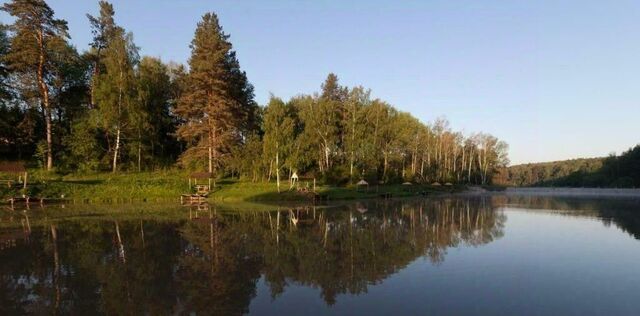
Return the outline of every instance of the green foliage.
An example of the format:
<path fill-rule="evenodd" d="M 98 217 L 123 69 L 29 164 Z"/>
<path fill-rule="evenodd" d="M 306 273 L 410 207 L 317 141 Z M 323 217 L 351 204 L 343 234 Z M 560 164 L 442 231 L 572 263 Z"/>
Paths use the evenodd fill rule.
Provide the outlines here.
<path fill-rule="evenodd" d="M 89 116 L 86 116 L 75 121 L 70 134 L 65 140 L 65 144 L 70 152 L 69 163 L 71 167 L 77 167 L 78 170 L 86 172 L 91 171 L 98 171 L 100 168 L 100 163 L 102 156 L 102 149 L 98 140 L 99 135 L 94 118 Z"/>
<path fill-rule="evenodd" d="M 8 106 L 9 101 L 11 100 L 11 88 L 9 82 L 10 78 L 9 77 L 10 74 L 6 60 L 6 56 L 10 50 L 10 40 L 7 34 L 7 28 L 4 24 L 0 23 L 0 108 Z"/>
<path fill-rule="evenodd" d="M 339 86 L 337 76 L 331 73 L 322 85 L 322 92 L 314 95 L 298 95 L 286 103 L 276 97 L 272 98 L 264 110 L 263 160 L 267 166 L 267 178 L 280 169 L 280 163 L 275 162 L 277 157 L 291 173 L 296 170 L 299 175 L 316 178 L 330 184 L 356 183 L 361 178 L 372 182 L 399 183 L 407 181 L 426 183 L 434 182 L 489 183 L 493 174 L 508 163 L 506 144 L 491 135 L 479 133 L 465 139 L 461 134 L 452 132 L 444 120 L 438 121 L 432 126 L 426 125 L 408 113 L 398 111 L 392 106 L 380 100 L 372 100 L 369 91 L 361 87 L 349 88 Z M 235 160 L 246 159 L 241 156 L 234 155 Z"/>
<path fill-rule="evenodd" d="M 10 94 L 0 105 L 0 152 L 12 159 L 26 159 L 51 169 L 51 159 L 55 156 L 59 173 L 114 171 L 151 171 L 176 166 L 186 169 L 207 169 L 220 178 L 235 177 L 253 182 L 290 177 L 294 172 L 304 179 L 316 179 L 326 185 L 347 185 L 365 179 L 371 183 L 393 184 L 407 182 L 426 184 L 438 182 L 489 184 L 494 173 L 508 162 L 506 144 L 490 135 L 480 133 L 466 136 L 451 130 L 443 118 L 427 124 L 381 100 L 372 98 L 371 92 L 363 87 L 343 87 L 336 74 L 330 72 L 317 93 L 281 100 L 274 96 L 264 108 L 258 107 L 254 100 L 254 90 L 241 68 L 229 36 L 223 29 L 215 13 L 206 13 L 196 27 L 188 67 L 146 56 L 140 58 L 132 36 L 116 23 L 114 7 L 108 2 L 99 0 L 99 14 L 88 16 L 93 37 L 89 49 L 81 54 L 67 42 L 66 22 L 54 18 L 52 10 L 41 0 L 14 0 L 1 7 L 17 18 L 8 35 L 0 26 L 0 38 L 8 38 L 0 47 L 0 84 L 11 83 Z M 44 40 L 37 41 L 40 29 L 45 32 Z M 26 23 L 31 19 L 39 23 Z"/>
<path fill-rule="evenodd" d="M 221 167 L 225 158 L 230 152 L 234 145 L 240 143 L 243 132 L 249 127 L 250 115 L 254 113 L 253 88 L 248 84 L 245 73 L 240 70 L 240 66 L 227 35 L 219 24 L 217 16 L 213 13 L 206 13 L 198 24 L 191 46 L 192 52 L 189 62 L 190 72 L 184 77 L 185 82 L 175 112 L 183 122 L 176 131 L 179 138 L 187 143 L 188 148 L 182 154 L 180 158 L 184 166 L 195 162 L 204 163 L 210 172 Z"/>
<path fill-rule="evenodd" d="M 54 147 L 53 132 L 53 113 L 57 106 L 52 101 L 51 95 L 64 70 L 61 66 L 66 56 L 65 52 L 69 47 L 66 41 L 69 37 L 66 21 L 54 18 L 54 11 L 42 0 L 14 0 L 3 5 L 1 9 L 16 18 L 11 28 L 14 33 L 10 41 L 10 50 L 4 57 L 14 75 L 18 77 L 16 80 L 22 99 L 33 104 L 38 104 L 44 117 L 46 146 L 46 169 L 51 170 L 53 166 Z"/>
<path fill-rule="evenodd" d="M 623 188 L 640 187 L 640 144 L 617 156 L 613 155 L 606 158 L 576 159 L 545 163 L 518 165 L 507 168 L 502 174 L 502 178 L 496 180 L 506 185 L 527 186 L 553 186 L 576 187 L 618 187 Z"/>

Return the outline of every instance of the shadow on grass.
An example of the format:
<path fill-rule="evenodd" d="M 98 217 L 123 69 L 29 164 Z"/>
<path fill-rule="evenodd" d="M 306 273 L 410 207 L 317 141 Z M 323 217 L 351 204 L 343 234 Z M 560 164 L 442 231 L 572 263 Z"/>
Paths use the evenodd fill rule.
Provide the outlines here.
<path fill-rule="evenodd" d="M 64 183 L 69 184 L 88 185 L 92 185 L 101 184 L 105 182 L 104 180 L 93 179 L 89 180 L 52 180 L 48 182 Z"/>

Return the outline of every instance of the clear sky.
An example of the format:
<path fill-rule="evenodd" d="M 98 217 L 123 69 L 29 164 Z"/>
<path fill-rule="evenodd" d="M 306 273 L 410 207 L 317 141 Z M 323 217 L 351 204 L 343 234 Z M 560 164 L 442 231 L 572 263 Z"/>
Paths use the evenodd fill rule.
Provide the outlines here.
<path fill-rule="evenodd" d="M 117 23 L 133 33 L 142 54 L 160 57 L 165 61 L 186 62 L 190 53 L 189 45 L 197 22 L 206 11 L 217 13 L 237 52 L 241 65 L 256 88 L 257 101 L 263 105 L 271 92 L 285 99 L 299 93 L 316 92 L 329 71 L 336 73 L 344 86 L 362 85 L 371 89 L 374 96 L 385 100 L 427 122 L 443 116 L 449 119 L 453 128 L 468 133 L 479 131 L 489 132 L 509 143 L 512 163 L 558 160 L 579 157 L 594 157 L 622 151 L 640 142 L 640 0 L 595 1 L 476 1 L 290 1 L 114 0 Z M 73 43 L 81 50 L 86 49 L 91 36 L 85 13 L 97 14 L 97 1 L 81 0 L 48 0 L 58 17 L 68 20 Z M 0 21 L 9 22 L 6 14 L 0 14 Z"/>

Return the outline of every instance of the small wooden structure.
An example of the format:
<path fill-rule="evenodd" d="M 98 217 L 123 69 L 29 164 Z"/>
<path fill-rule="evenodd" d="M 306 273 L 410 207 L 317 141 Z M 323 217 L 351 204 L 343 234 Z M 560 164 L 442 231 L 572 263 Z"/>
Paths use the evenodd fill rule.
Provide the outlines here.
<path fill-rule="evenodd" d="M 189 191 L 191 191 L 193 186 L 195 193 L 182 194 L 180 198 L 182 203 L 205 203 L 211 189 L 211 182 L 214 174 L 207 172 L 195 172 L 190 175 L 189 180 Z M 201 184 L 198 182 L 202 182 L 203 178 L 207 180 L 207 184 Z"/>
<path fill-rule="evenodd" d="M 316 192 L 316 179 L 314 175 L 308 175 L 298 176 L 296 171 L 292 176 L 292 177 L 297 176 L 295 180 L 296 184 L 295 186 L 297 191 L 305 193 L 306 192 Z M 302 182 L 303 186 L 299 186 Z"/>
<path fill-rule="evenodd" d="M 18 183 L 22 183 L 23 188 L 26 188 L 27 184 L 28 173 L 27 172 L 23 162 L 0 162 L 0 173 L 12 174 L 18 177 L 17 182 L 15 178 L 13 179 L 0 179 L 0 183 L 3 183 L 10 187 L 12 186 L 14 182 Z"/>
<path fill-rule="evenodd" d="M 207 180 L 207 184 L 210 188 L 213 177 L 213 173 L 205 172 L 195 172 L 190 174 L 189 179 L 189 188 L 191 191 L 192 185 L 198 187 L 196 186 L 201 185 L 203 185 L 198 183 L 203 181 L 202 180 L 206 179 Z"/>
<path fill-rule="evenodd" d="M 356 183 L 356 184 L 358 191 L 362 188 L 368 189 L 369 185 L 369 184 L 366 180 L 362 179 L 360 181 Z"/>

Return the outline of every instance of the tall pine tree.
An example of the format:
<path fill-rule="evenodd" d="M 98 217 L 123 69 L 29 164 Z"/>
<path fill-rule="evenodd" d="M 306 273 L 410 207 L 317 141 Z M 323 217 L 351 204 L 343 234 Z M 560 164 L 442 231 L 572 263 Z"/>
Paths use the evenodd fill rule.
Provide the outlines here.
<path fill-rule="evenodd" d="M 220 165 L 232 146 L 242 140 L 242 131 L 248 127 L 255 105 L 253 98 L 253 90 L 246 79 L 245 73 L 240 70 L 238 62 L 229 40 L 229 35 L 225 34 L 219 23 L 217 16 L 213 13 L 206 13 L 198 24 L 195 32 L 195 36 L 191 44 L 192 53 L 189 61 L 190 71 L 185 80 L 184 90 L 180 98 L 175 112 L 180 116 L 184 123 L 180 125 L 177 131 L 177 135 L 188 143 L 188 148 L 182 155 L 180 159 L 185 164 L 204 162 L 211 173 Z"/>
<path fill-rule="evenodd" d="M 22 76 L 27 85 L 36 88 L 41 111 L 44 115 L 46 140 L 46 168 L 50 171 L 53 167 L 53 150 L 52 103 L 50 99 L 51 81 L 54 64 L 51 56 L 55 54 L 55 50 L 65 48 L 64 42 L 69 38 L 67 31 L 67 21 L 54 18 L 54 11 L 42 0 L 14 0 L 3 5 L 1 9 L 17 19 L 11 27 L 14 34 L 11 40 L 11 50 L 6 57 L 11 69 Z"/>

